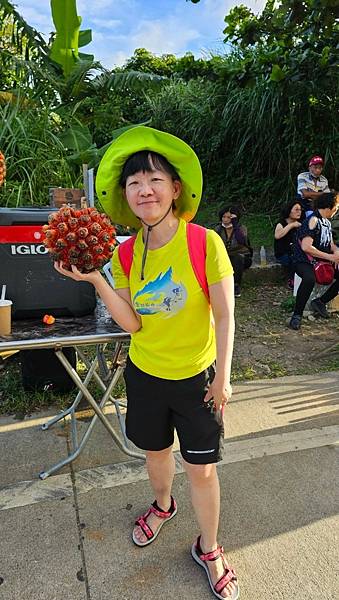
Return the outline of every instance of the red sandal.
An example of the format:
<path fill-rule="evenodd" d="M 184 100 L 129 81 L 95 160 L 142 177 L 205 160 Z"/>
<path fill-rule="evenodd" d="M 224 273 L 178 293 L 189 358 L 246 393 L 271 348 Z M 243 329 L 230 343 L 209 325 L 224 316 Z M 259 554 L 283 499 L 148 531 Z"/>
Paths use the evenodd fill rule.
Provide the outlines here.
<path fill-rule="evenodd" d="M 147 538 L 146 542 L 140 542 L 136 537 L 133 530 L 132 537 L 133 541 L 137 546 L 142 547 L 147 545 L 151 543 L 155 540 L 159 533 L 164 523 L 170 520 L 176 515 L 177 511 L 177 505 L 173 497 L 171 495 L 171 505 L 169 511 L 163 511 L 158 505 L 155 500 L 147 511 L 135 521 L 135 525 L 139 526 Z M 154 513 L 155 515 L 163 520 L 159 525 L 156 531 L 154 533 L 148 525 L 146 521 L 151 513 Z"/>
<path fill-rule="evenodd" d="M 239 597 L 239 586 L 237 583 L 237 577 L 234 569 L 229 565 L 227 563 L 224 556 L 224 550 L 222 546 L 218 546 L 216 550 L 204 554 L 200 545 L 200 540 L 201 536 L 199 536 L 197 540 L 193 545 L 191 551 L 193 559 L 201 566 L 205 569 L 211 589 L 214 595 L 221 600 L 225 600 L 221 593 L 230 582 L 234 582 L 236 584 L 236 588 L 228 598 L 231 600 L 237 600 Z M 218 559 L 221 556 L 224 568 L 224 573 L 215 585 L 212 583 L 208 567 L 205 563 L 208 561 L 213 561 Z"/>

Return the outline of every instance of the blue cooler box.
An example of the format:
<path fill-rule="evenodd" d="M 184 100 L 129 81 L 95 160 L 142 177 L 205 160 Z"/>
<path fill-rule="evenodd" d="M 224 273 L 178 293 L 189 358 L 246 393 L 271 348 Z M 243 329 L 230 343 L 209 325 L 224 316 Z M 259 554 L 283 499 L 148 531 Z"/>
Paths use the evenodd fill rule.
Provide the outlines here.
<path fill-rule="evenodd" d="M 67 316 L 77 317 L 92 313 L 96 305 L 95 289 L 90 283 L 76 282 L 68 278 L 63 277 L 54 269 L 52 260 L 41 240 L 43 235 L 42 226 L 47 223 L 48 215 L 56 210 L 49 207 L 42 208 L 0 208 L 0 285 L 7 284 L 6 297 L 13 301 L 12 319 L 40 318 L 45 314 L 50 314 L 56 317 Z"/>

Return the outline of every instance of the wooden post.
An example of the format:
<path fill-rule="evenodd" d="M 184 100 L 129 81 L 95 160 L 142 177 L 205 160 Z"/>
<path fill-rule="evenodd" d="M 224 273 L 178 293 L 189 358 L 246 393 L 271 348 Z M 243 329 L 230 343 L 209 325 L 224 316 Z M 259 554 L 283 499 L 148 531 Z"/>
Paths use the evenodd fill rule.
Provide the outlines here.
<path fill-rule="evenodd" d="M 88 166 L 87 164 L 83 164 L 82 166 L 83 170 L 83 179 L 85 194 L 85 196 L 88 202 L 89 195 L 88 178 Z"/>

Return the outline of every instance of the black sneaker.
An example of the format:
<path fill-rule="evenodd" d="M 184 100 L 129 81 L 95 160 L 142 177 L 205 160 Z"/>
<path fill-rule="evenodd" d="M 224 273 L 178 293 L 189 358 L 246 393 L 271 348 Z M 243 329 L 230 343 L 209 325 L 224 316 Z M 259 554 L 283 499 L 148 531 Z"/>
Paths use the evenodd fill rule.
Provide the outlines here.
<path fill-rule="evenodd" d="M 234 289 L 234 296 L 237 298 L 241 297 L 241 290 L 240 285 L 236 284 L 235 284 Z"/>
<path fill-rule="evenodd" d="M 292 315 L 292 317 L 289 324 L 289 327 L 294 330 L 300 330 L 301 326 L 301 316 L 299 315 Z"/>
<path fill-rule="evenodd" d="M 317 299 L 312 300 L 310 305 L 314 313 L 315 313 L 319 315 L 323 318 L 327 319 L 331 318 L 326 308 L 326 304 L 322 302 L 320 298 L 315 298 Z"/>

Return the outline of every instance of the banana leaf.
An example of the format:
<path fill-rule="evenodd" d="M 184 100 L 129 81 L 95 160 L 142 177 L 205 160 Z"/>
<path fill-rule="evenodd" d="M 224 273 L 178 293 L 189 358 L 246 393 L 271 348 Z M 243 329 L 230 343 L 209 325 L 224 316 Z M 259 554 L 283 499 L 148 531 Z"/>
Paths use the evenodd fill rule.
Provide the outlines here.
<path fill-rule="evenodd" d="M 79 33 L 78 47 L 82 47 L 89 44 L 92 40 L 92 31 L 89 29 L 81 31 Z"/>
<path fill-rule="evenodd" d="M 92 38 L 91 30 L 80 31 L 81 17 L 77 15 L 76 0 L 50 0 L 53 20 L 56 30 L 56 34 L 51 46 L 50 53 L 50 58 L 61 66 L 65 77 L 69 76 L 76 63 L 79 59 L 79 48 L 89 43 Z M 93 60 L 91 55 L 81 54 L 81 60 Z"/>
<path fill-rule="evenodd" d="M 63 132 L 58 136 L 63 145 L 66 149 L 71 150 L 77 152 L 81 152 L 89 148 L 92 144 L 92 136 L 89 128 L 80 124 L 71 124 L 73 125 Z"/>

